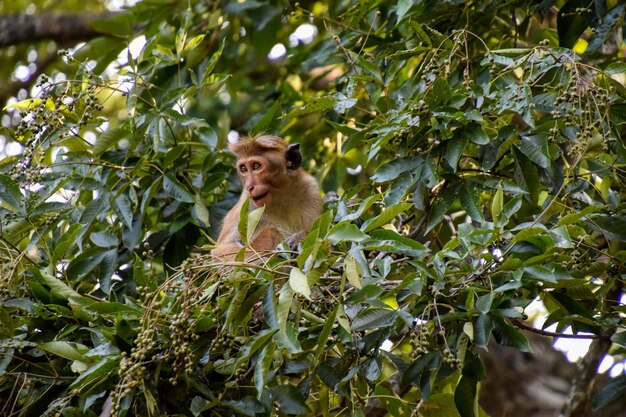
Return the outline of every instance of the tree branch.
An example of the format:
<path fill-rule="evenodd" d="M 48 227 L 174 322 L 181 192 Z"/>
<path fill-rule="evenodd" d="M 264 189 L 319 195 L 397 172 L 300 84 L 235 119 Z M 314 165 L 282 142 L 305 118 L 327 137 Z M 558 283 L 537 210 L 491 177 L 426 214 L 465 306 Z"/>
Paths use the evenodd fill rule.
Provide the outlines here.
<path fill-rule="evenodd" d="M 97 14 L 66 14 L 62 15 L 44 14 L 18 14 L 0 15 L 0 47 L 47 39 L 59 42 L 87 40 L 102 35 L 90 27 L 89 22 L 104 19 L 124 12 L 106 12 Z"/>
<path fill-rule="evenodd" d="M 557 332 L 553 332 L 540 329 L 530 326 L 517 319 L 510 319 L 511 323 L 516 327 L 523 330 L 529 331 L 542 336 L 559 338 L 582 339 L 608 339 L 611 337 L 606 335 L 584 334 L 585 335 L 577 334 L 566 334 Z"/>

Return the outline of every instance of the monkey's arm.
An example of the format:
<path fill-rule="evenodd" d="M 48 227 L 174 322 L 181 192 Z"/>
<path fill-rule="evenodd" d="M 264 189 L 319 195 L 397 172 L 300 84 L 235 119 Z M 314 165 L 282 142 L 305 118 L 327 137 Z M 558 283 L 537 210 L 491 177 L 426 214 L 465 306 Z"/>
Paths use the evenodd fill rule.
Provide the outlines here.
<path fill-rule="evenodd" d="M 244 245 L 239 232 L 238 227 L 240 219 L 240 211 L 243 204 L 242 199 L 234 208 L 230 210 L 225 218 L 223 227 L 216 243 L 216 248 L 212 251 L 212 255 L 223 260 L 234 260 L 236 256 Z M 250 260 L 259 258 L 258 252 L 272 251 L 278 244 L 284 240 L 284 237 L 279 230 L 273 227 L 262 227 L 253 236 L 249 243 L 252 250 L 246 250 L 245 259 Z"/>
<path fill-rule="evenodd" d="M 240 211 L 242 204 L 241 199 L 227 214 L 224 220 L 221 232 L 216 242 L 216 247 L 212 251 L 212 255 L 223 260 L 233 260 L 239 251 L 243 247 L 243 243 L 240 238 L 238 230 L 238 226 L 240 217 Z"/>
<path fill-rule="evenodd" d="M 266 227 L 261 229 L 255 234 L 250 243 L 250 245 L 254 250 L 259 251 L 269 251 L 275 249 L 278 244 L 284 240 L 282 233 L 277 229 L 273 227 Z"/>
<path fill-rule="evenodd" d="M 257 260 L 262 257 L 265 253 L 274 249 L 278 244 L 284 240 L 283 235 L 275 228 L 269 226 L 258 231 L 249 243 L 250 248 L 245 251 L 244 259 L 249 262 Z M 235 240 L 223 242 L 218 242 L 218 246 L 212 251 L 212 255 L 220 259 L 227 261 L 232 261 L 244 246 L 239 237 L 238 232 Z"/>

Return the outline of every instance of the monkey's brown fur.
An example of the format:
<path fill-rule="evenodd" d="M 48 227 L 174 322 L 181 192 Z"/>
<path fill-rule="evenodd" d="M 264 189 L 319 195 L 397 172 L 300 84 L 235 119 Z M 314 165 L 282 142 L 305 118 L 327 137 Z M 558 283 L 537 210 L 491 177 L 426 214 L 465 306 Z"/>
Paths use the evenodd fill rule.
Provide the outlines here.
<path fill-rule="evenodd" d="M 255 251 L 260 253 L 274 249 L 281 241 L 286 241 L 292 246 L 303 239 L 314 221 L 322 213 L 322 201 L 318 184 L 314 178 L 300 168 L 301 157 L 298 145 L 289 145 L 282 139 L 276 136 L 265 135 L 231 144 L 230 149 L 238 155 L 237 170 L 243 185 L 243 190 L 239 201 L 227 214 L 215 248 L 211 254 L 225 260 L 232 260 L 243 246 L 238 227 L 242 205 L 248 197 L 250 211 L 265 205 L 263 216 L 249 242 L 252 250 L 246 252 L 246 259 L 253 259 Z"/>

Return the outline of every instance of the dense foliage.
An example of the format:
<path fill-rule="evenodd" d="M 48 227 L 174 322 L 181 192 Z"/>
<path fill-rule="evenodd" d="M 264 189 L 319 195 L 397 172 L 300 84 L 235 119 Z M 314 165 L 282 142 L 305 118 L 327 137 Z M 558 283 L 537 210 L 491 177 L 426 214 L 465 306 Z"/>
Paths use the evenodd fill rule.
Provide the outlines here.
<path fill-rule="evenodd" d="M 477 402 L 478 383 L 487 376 L 478 354 L 492 340 L 526 351 L 531 349 L 523 333 L 526 306 L 538 298 L 549 312 L 545 325 L 613 342 L 610 353 L 619 358 L 625 354 L 624 305 L 618 303 L 626 274 L 626 182 L 624 46 L 607 47 L 623 19 L 625 6 L 618 1 L 516 2 L 426 1 L 238 2 L 145 0 L 96 26 L 104 35 L 75 49 L 59 51 L 60 69 L 39 78 L 34 97 L 9 104 L 3 134 L 7 141 L 21 143 L 20 153 L 0 160 L 0 414 L 25 416 L 166 415 L 361 415 L 383 406 L 391 415 L 484 416 Z M 317 176 L 327 196 L 326 210 L 295 254 L 285 245 L 262 264 L 217 264 L 207 255 L 225 211 L 233 205 L 240 189 L 226 145 L 231 133 L 272 132 L 302 145 L 306 168 Z M 594 400 L 597 409 L 624 395 L 626 376 L 616 377 Z M 124 49 L 139 35 L 146 43 L 136 55 Z M 257 213 L 242 217 L 241 231 L 253 229 Z M 286 55 L 267 56 L 278 42 L 286 46 Z M 298 30 L 316 30 L 298 38 Z"/>

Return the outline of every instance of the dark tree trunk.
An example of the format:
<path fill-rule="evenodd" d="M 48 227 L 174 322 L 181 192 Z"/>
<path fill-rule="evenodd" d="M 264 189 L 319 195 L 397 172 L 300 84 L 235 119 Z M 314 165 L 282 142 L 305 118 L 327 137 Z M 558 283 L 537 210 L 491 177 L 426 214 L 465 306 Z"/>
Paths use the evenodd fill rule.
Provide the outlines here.
<path fill-rule="evenodd" d="M 89 26 L 89 22 L 112 16 L 118 12 L 107 12 L 98 14 L 66 14 L 62 15 L 48 14 L 22 14 L 0 15 L 0 47 L 28 42 L 32 42 L 45 39 L 52 40 L 62 43 L 68 41 L 78 41 L 90 39 L 100 34 Z"/>
<path fill-rule="evenodd" d="M 488 380 L 481 382 L 480 404 L 491 417 L 558 417 L 563 409 L 574 405 L 578 407 L 585 402 L 585 412 L 576 416 L 595 417 L 626 417 L 626 410 L 619 401 L 593 413 L 589 410 L 588 403 L 598 389 L 605 385 L 608 380 L 607 375 L 596 375 L 597 363 L 578 366 L 568 361 L 564 355 L 551 346 L 552 339 L 532 333 L 524 332 L 535 352 L 525 353 L 515 349 L 491 343 L 488 351 L 481 355 L 487 369 Z M 587 401 L 572 401 L 571 394 L 582 380 L 588 382 L 592 380 L 596 384 L 585 385 L 584 395 Z M 606 340 L 595 340 L 592 345 L 606 343 Z M 580 374 L 586 368 L 585 375 Z M 593 375 L 586 375 L 589 371 Z"/>

